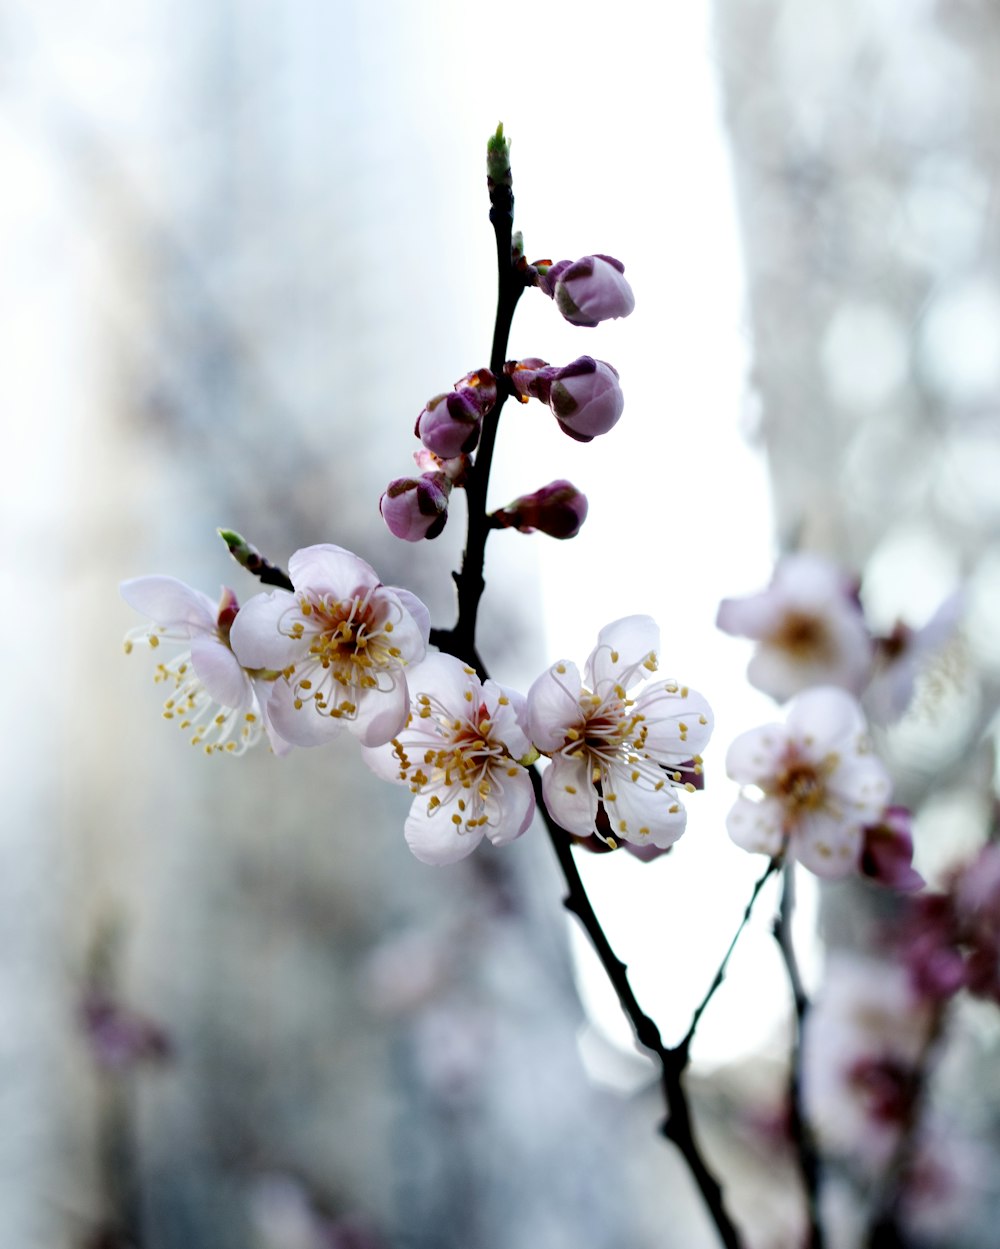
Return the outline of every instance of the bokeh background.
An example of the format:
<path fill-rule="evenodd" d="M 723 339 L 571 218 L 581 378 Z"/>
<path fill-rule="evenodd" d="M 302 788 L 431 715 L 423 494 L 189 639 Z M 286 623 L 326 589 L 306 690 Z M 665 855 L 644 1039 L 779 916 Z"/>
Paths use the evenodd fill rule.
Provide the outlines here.
<path fill-rule="evenodd" d="M 620 426 L 598 445 L 571 444 L 534 404 L 504 417 L 494 483 L 495 505 L 562 475 L 589 493 L 592 518 L 570 545 L 505 533 L 492 538 L 481 648 L 494 672 L 522 689 L 555 657 L 585 658 L 601 625 L 634 610 L 658 616 L 671 667 L 710 697 L 719 722 L 706 793 L 691 798 L 689 834 L 668 859 L 646 866 L 616 854 L 585 863 L 599 909 L 669 1039 L 680 1036 L 724 949 L 759 869 L 725 839 L 724 744 L 772 710 L 742 682 L 747 650 L 712 630 L 717 600 L 762 586 L 778 549 L 821 549 L 864 575 L 865 608 L 879 625 L 922 624 L 949 591 L 966 586 L 965 643 L 937 684 L 933 705 L 882 740 L 905 799 L 918 807 L 918 863 L 931 880 L 991 828 L 1000 647 L 1000 324 L 996 128 L 1000 17 L 990 0 L 709 0 L 649 12 L 637 4 L 365 4 L 336 0 L 5 1 L 0 6 L 1 405 L 8 458 L 0 507 L 6 575 L 7 720 L 0 914 L 0 1237 L 13 1248 L 490 1249 L 714 1244 L 685 1175 L 654 1132 L 658 1099 L 559 908 L 560 882 L 540 834 L 439 872 L 413 861 L 399 833 L 408 800 L 365 774 L 352 747 L 207 761 L 162 719 L 146 655 L 121 656 L 120 636 L 136 622 L 116 593 L 121 578 L 166 571 L 204 589 L 255 590 L 214 536 L 219 524 L 239 529 L 278 562 L 312 541 L 337 541 L 421 595 L 445 624 L 462 536 L 461 503 L 436 543 L 404 546 L 382 529 L 376 501 L 387 480 L 409 472 L 413 420 L 426 399 L 487 359 L 495 289 L 482 153 L 499 119 L 511 137 L 517 211 L 529 257 L 621 256 L 638 298 L 632 319 L 578 331 L 533 291 L 519 308 L 510 353 L 564 362 L 587 350 L 619 368 L 628 405 Z M 765 901 L 698 1036 L 692 1084 L 705 1134 L 754 1249 L 793 1244 L 798 1211 L 791 1174 L 764 1129 L 779 1103 L 787 1013 Z M 112 1077 L 98 1069 L 79 1014 L 98 967 L 125 1001 L 167 1029 L 171 1059 Z M 993 1021 L 976 1016 L 963 1055 L 981 1141 L 999 1122 Z M 845 891 L 823 905 L 826 943 L 851 943 L 875 920 Z M 926 1243 L 990 1245 L 997 1193 L 984 1179 L 963 1233 Z M 818 901 L 805 889 L 798 914 L 811 975 Z"/>

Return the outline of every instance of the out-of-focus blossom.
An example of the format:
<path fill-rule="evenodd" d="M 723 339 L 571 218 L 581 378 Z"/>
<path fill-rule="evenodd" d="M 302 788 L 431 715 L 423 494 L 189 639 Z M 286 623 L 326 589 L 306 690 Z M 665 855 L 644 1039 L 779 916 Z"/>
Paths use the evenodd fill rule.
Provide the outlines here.
<path fill-rule="evenodd" d="M 448 654 L 430 654 L 410 673 L 411 709 L 406 722 L 381 749 L 364 751 L 364 759 L 379 777 L 406 784 L 415 796 L 403 832 L 416 858 L 433 865 L 453 863 L 472 852 L 485 835 L 496 845 L 504 845 L 521 835 L 529 826 L 536 806 L 531 781 L 520 761 L 530 754 L 530 742 L 522 726 L 524 697 L 490 680 L 481 683 L 474 670 Z"/>
<path fill-rule="evenodd" d="M 441 533 L 447 520 L 448 501 L 452 483 L 442 471 L 423 474 L 417 478 L 401 478 L 390 482 L 380 501 L 380 512 L 389 530 L 397 537 L 410 542 L 435 538 Z"/>
<path fill-rule="evenodd" d="M 575 325 L 593 327 L 605 320 L 628 316 L 634 309 L 635 303 L 633 291 L 624 276 L 624 265 L 613 257 L 597 254 L 586 256 L 576 261 L 564 260 L 544 269 L 539 267 L 540 276 L 539 285 L 553 299 L 564 318 Z"/>
<path fill-rule="evenodd" d="M 831 561 L 812 553 L 796 553 L 780 559 L 768 589 L 746 597 L 722 600 L 718 612 L 716 626 L 729 634 L 753 639 L 759 643 L 746 672 L 750 683 L 780 702 L 813 685 L 837 685 L 858 695 L 867 683 L 872 663 L 872 642 L 857 600 L 854 584 Z"/>
<path fill-rule="evenodd" d="M 908 708 L 912 700 L 917 679 L 935 654 L 943 650 L 956 635 L 964 608 L 964 595 L 956 592 L 944 600 L 923 628 L 913 629 L 900 622 L 888 636 L 875 638 L 875 658 L 873 675 L 864 697 L 865 705 L 872 722 L 888 725 L 898 720 Z"/>
<path fill-rule="evenodd" d="M 658 667 L 659 628 L 648 616 L 630 616 L 602 628 L 582 676 L 575 664 L 562 659 L 535 681 L 528 695 L 528 723 L 534 745 L 552 759 L 543 776 L 543 794 L 549 814 L 569 833 L 583 837 L 600 830 L 597 817 L 602 806 L 610 822 L 609 845 L 621 840 L 665 848 L 682 836 L 687 818 L 679 793 L 696 787 L 684 777 L 701 769 L 700 753 L 709 740 L 713 723 L 711 708 L 700 694 L 674 680 L 652 679 Z"/>
<path fill-rule="evenodd" d="M 943 891 L 925 893 L 913 899 L 899 935 L 900 953 L 909 969 L 912 982 L 918 991 L 930 999 L 946 999 L 963 987 L 973 995 L 1000 1003 L 1000 843 L 988 843 L 971 861 L 952 871 Z"/>
<path fill-rule="evenodd" d="M 587 497 L 567 480 L 557 480 L 530 494 L 522 496 L 492 515 L 494 520 L 500 527 L 512 527 L 524 533 L 540 531 L 553 538 L 566 539 L 575 537 L 587 516 L 588 506 Z"/>
<path fill-rule="evenodd" d="M 551 366 L 536 358 L 507 362 L 505 370 L 522 402 L 533 396 L 547 403 L 564 432 L 577 441 L 588 442 L 612 429 L 622 415 L 624 403 L 617 370 L 607 363 L 585 355 L 564 366 Z"/>
<path fill-rule="evenodd" d="M 262 1174 L 254 1181 L 247 1204 L 254 1249 L 386 1249 L 386 1242 L 362 1215 L 334 1215 L 324 1200 L 297 1177 L 287 1173 L 274 1171 Z"/>
<path fill-rule="evenodd" d="M 429 450 L 442 459 L 449 460 L 474 450 L 478 441 L 482 418 L 496 402 L 497 394 L 496 379 L 488 369 L 482 369 L 460 378 L 453 390 L 436 396 L 429 401 L 418 417 L 415 426 L 415 433 Z"/>
<path fill-rule="evenodd" d="M 858 871 L 865 827 L 881 819 L 892 789 L 887 771 L 871 753 L 865 722 L 856 700 L 840 688 L 822 687 L 799 694 L 789 707 L 785 723 L 770 724 L 741 734 L 730 746 L 726 762 L 728 775 L 746 788 L 730 812 L 726 822 L 731 838 L 745 850 L 799 860 L 815 874 L 832 880 Z"/>
<path fill-rule="evenodd" d="M 419 1009 L 440 995 L 454 975 L 456 940 L 452 937 L 422 929 L 411 929 L 387 937 L 370 952 L 361 970 L 364 1000 L 369 1007 L 385 1015 L 402 1015 Z"/>
<path fill-rule="evenodd" d="M 886 808 L 878 822 L 864 827 L 862 848 L 859 866 L 862 875 L 884 886 L 903 892 L 911 892 L 924 887 L 925 880 L 912 866 L 913 846 L 911 813 L 906 807 L 891 806 Z"/>
<path fill-rule="evenodd" d="M 822 989 L 807 1016 L 803 1042 L 803 1093 L 806 1112 L 822 1147 L 830 1153 L 843 1155 L 863 1167 L 882 1167 L 890 1160 L 909 1117 L 932 1026 L 932 1013 L 925 1002 L 910 989 L 904 969 L 889 963 L 839 954 L 830 957 Z"/>
<path fill-rule="evenodd" d="M 125 1006 L 104 989 L 93 987 L 84 996 L 80 1009 L 81 1021 L 95 1061 L 99 1067 L 109 1072 L 120 1073 L 146 1062 L 160 1063 L 171 1057 L 172 1047 L 167 1031 L 155 1021 Z"/>
<path fill-rule="evenodd" d="M 368 563 L 343 548 L 327 544 L 302 548 L 291 557 L 288 569 L 295 591 L 278 590 L 252 598 L 239 612 L 231 633 L 232 646 L 241 663 L 250 668 L 264 668 L 278 672 L 267 710 L 279 734 L 297 746 L 324 744 L 346 728 L 368 746 L 388 742 L 407 720 L 409 701 L 405 669 L 424 657 L 431 623 L 426 607 L 407 590 L 384 586 Z"/>
<path fill-rule="evenodd" d="M 266 703 L 277 673 L 241 665 L 231 646 L 231 630 L 240 610 L 233 591 L 224 586 L 218 607 L 207 596 L 173 577 L 156 575 L 121 582 L 120 591 L 127 604 L 153 621 L 155 627 L 141 626 L 130 631 L 125 640 L 126 654 L 141 643 L 158 652 L 162 642 L 179 643 L 185 647 L 171 658 L 157 663 L 154 679 L 171 689 L 163 710 L 164 717 L 193 732 L 190 741 L 210 754 L 218 752 L 240 755 L 260 740 L 266 729 L 275 754 L 286 754 L 291 746 L 276 733 L 267 716 Z"/>

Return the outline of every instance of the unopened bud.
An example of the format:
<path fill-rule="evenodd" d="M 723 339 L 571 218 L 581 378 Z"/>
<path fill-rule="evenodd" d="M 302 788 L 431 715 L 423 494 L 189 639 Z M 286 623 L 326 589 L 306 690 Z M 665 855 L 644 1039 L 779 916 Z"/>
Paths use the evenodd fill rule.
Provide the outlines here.
<path fill-rule="evenodd" d="M 445 527 L 451 483 L 443 472 L 426 473 L 418 478 L 403 478 L 392 481 L 380 498 L 380 511 L 389 530 L 398 538 L 411 542 L 436 538 Z"/>
<path fill-rule="evenodd" d="M 587 516 L 588 506 L 586 496 L 567 480 L 557 480 L 533 493 L 521 497 L 493 515 L 499 527 L 512 527 L 526 534 L 537 530 L 557 539 L 570 539 L 578 533 Z"/>
<path fill-rule="evenodd" d="M 554 299 L 563 317 L 575 325 L 593 327 L 605 320 L 628 316 L 634 309 L 634 294 L 624 275 L 624 267 L 621 262 L 609 256 L 599 254 L 584 257 L 574 262 L 564 260 L 556 263 L 540 276 L 539 286 Z"/>
<path fill-rule="evenodd" d="M 548 403 L 565 433 L 579 441 L 586 442 L 597 436 L 607 432 L 617 423 L 623 411 L 624 401 L 616 370 L 611 365 L 587 356 L 583 356 L 556 372 L 549 385 Z"/>
<path fill-rule="evenodd" d="M 560 368 L 551 366 L 545 361 L 539 358 L 529 358 L 519 361 L 507 361 L 503 369 L 513 385 L 518 398 L 523 403 L 527 403 L 530 397 L 537 398 L 548 404 L 551 380 L 558 374 Z"/>
<path fill-rule="evenodd" d="M 905 892 L 919 890 L 925 883 L 923 877 L 912 867 L 913 845 L 911 826 L 912 815 L 906 807 L 889 806 L 877 824 L 866 826 L 863 830 L 863 842 L 860 859 L 860 868 L 862 875 L 886 887 Z"/>
<path fill-rule="evenodd" d="M 468 387 L 461 392 L 453 391 L 436 396 L 429 401 L 418 417 L 415 426 L 415 433 L 427 448 L 442 459 L 451 459 L 473 450 L 478 442 L 481 422 L 481 408 Z"/>

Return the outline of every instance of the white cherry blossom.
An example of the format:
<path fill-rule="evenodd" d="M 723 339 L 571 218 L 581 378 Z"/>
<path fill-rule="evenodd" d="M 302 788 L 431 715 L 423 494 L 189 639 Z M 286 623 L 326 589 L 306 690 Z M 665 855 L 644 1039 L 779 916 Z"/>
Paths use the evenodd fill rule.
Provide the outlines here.
<path fill-rule="evenodd" d="M 599 803 L 604 806 L 610 825 L 610 845 L 620 838 L 641 846 L 668 847 L 682 835 L 687 818 L 680 794 L 695 787 L 686 777 L 701 772 L 701 753 L 711 734 L 714 716 L 703 696 L 674 680 L 654 679 L 658 667 L 659 629 L 649 616 L 630 616 L 604 627 L 581 675 L 575 664 L 562 659 L 536 680 L 528 693 L 528 725 L 534 745 L 551 759 L 542 779 L 545 805 L 556 822 L 573 835 L 586 836 L 596 831 Z"/>
<path fill-rule="evenodd" d="M 403 832 L 416 858 L 433 865 L 453 863 L 472 852 L 485 835 L 496 845 L 506 844 L 521 835 L 529 826 L 536 808 L 531 780 L 520 760 L 528 755 L 532 746 L 522 725 L 524 697 L 490 680 L 482 683 L 474 670 L 450 655 L 431 653 L 409 673 L 411 708 L 406 724 L 387 745 L 362 752 L 372 771 L 385 779 L 407 784 L 415 796 Z"/>
<path fill-rule="evenodd" d="M 169 688 L 162 715 L 192 733 L 190 741 L 210 754 L 218 752 L 241 754 L 258 742 L 266 729 L 275 754 L 285 754 L 291 747 L 274 732 L 263 710 L 275 673 L 249 672 L 238 660 L 230 645 L 231 627 L 240 610 L 233 592 L 225 587 L 217 607 L 208 596 L 171 576 L 153 575 L 122 582 L 120 592 L 129 605 L 153 621 L 152 627 L 145 625 L 131 630 L 125 640 L 126 653 L 143 644 L 158 653 L 162 643 L 180 643 L 184 649 L 157 662 L 155 679 Z"/>
<path fill-rule="evenodd" d="M 279 734 L 297 746 L 325 744 L 346 727 L 366 746 L 387 743 L 405 724 L 409 704 L 405 668 L 419 661 L 425 653 L 430 624 L 427 608 L 407 590 L 384 586 L 368 563 L 341 547 L 326 544 L 300 549 L 289 560 L 289 574 L 295 591 L 281 589 L 254 597 L 242 608 L 232 629 L 232 646 L 244 666 L 278 671 L 267 709 Z"/>
<path fill-rule="evenodd" d="M 839 567 L 820 555 L 804 552 L 785 556 L 776 566 L 770 587 L 753 595 L 723 600 L 718 611 L 716 626 L 727 633 L 754 639 L 758 644 L 746 672 L 751 684 L 780 702 L 811 686 L 836 685 L 857 694 L 863 689 L 872 668 L 873 645 L 852 584 Z"/>
<path fill-rule="evenodd" d="M 835 687 L 821 687 L 800 693 L 789 705 L 785 723 L 774 723 L 745 732 L 732 742 L 725 761 L 728 775 L 745 787 L 726 820 L 732 841 L 748 851 L 800 860 L 807 868 L 822 877 L 836 880 L 858 870 L 865 826 L 875 823 L 885 810 L 892 789 L 885 766 L 872 754 L 866 724 L 856 699 Z"/>

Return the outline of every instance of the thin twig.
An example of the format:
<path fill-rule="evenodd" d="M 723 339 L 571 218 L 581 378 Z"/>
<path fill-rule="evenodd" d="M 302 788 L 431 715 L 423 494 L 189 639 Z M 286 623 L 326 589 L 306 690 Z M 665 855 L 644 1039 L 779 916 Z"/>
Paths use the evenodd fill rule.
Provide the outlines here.
<path fill-rule="evenodd" d="M 795 1033 L 793 1041 L 789 1077 L 789 1130 L 804 1191 L 809 1234 L 808 1249 L 822 1249 L 825 1243 L 819 1208 L 820 1169 L 818 1153 L 811 1129 L 803 1114 L 802 1099 L 802 1042 L 804 1022 L 811 1004 L 804 987 L 793 942 L 792 925 L 795 903 L 795 863 L 785 864 L 779 909 L 771 928 L 779 947 L 793 996 L 795 1015 Z"/>

